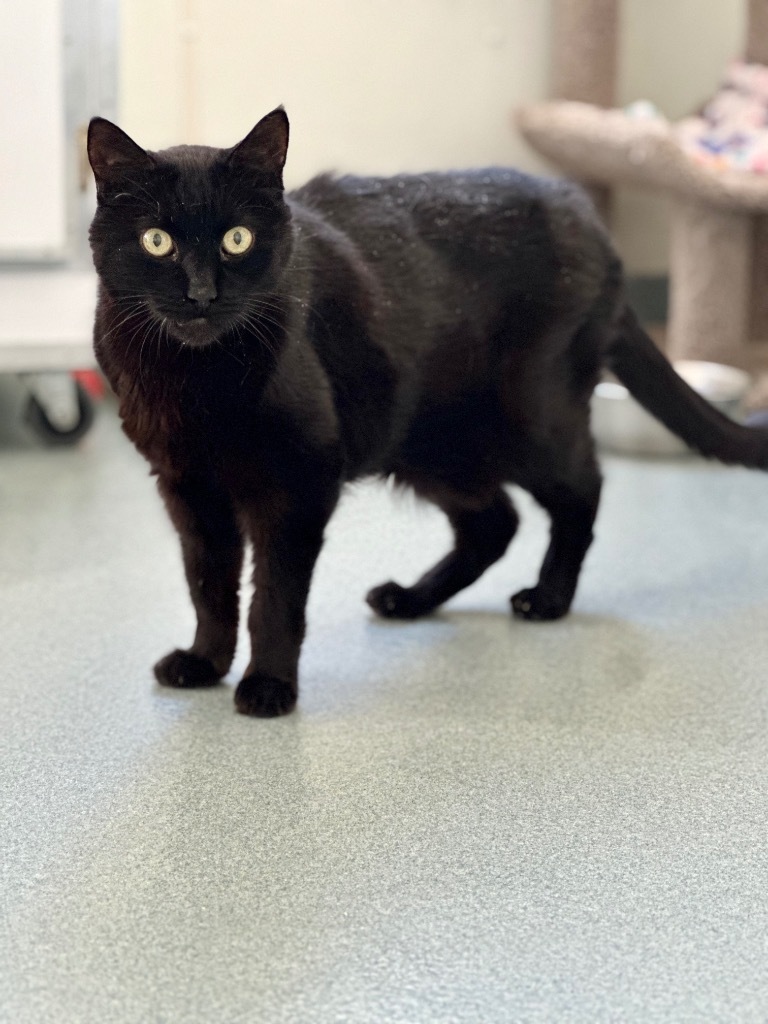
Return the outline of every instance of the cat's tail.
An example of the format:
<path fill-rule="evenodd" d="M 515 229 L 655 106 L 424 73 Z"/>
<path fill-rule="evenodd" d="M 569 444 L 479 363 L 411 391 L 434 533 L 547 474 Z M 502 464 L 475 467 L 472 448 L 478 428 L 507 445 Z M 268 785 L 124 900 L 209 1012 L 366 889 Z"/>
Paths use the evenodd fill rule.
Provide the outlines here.
<path fill-rule="evenodd" d="M 725 463 L 738 464 L 753 468 L 768 469 L 768 430 L 744 426 L 736 423 L 720 412 L 688 385 L 676 372 L 642 327 L 633 311 L 627 306 L 618 323 L 615 336 L 607 355 L 607 365 L 641 405 L 690 447 L 707 457 L 715 458 Z"/>

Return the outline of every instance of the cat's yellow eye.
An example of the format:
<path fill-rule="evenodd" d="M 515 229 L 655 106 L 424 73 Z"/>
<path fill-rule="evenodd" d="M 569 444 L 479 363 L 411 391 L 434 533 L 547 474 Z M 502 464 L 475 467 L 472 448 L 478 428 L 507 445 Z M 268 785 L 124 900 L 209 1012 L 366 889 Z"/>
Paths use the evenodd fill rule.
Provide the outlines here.
<path fill-rule="evenodd" d="M 253 244 L 254 239 L 251 231 L 247 227 L 238 226 L 227 231 L 222 240 L 222 248 L 225 253 L 229 255 L 242 255 L 249 251 Z"/>
<path fill-rule="evenodd" d="M 161 258 L 169 255 L 174 249 L 174 243 L 172 237 L 165 231 L 159 228 L 150 228 L 142 234 L 141 239 L 142 246 L 146 252 L 153 256 Z"/>

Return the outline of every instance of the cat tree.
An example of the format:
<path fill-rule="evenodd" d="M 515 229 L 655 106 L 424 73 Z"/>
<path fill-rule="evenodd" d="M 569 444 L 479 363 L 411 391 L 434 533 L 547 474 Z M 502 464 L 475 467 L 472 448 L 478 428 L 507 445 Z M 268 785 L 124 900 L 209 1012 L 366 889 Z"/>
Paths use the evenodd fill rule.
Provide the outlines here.
<path fill-rule="evenodd" d="M 768 342 L 768 176 L 739 170 L 717 170 L 696 161 L 681 145 L 677 128 L 661 118 L 638 118 L 615 108 L 616 96 L 619 8 L 618 0 L 553 0 L 553 23 L 551 91 L 556 100 L 529 105 L 518 113 L 518 125 L 530 144 L 567 174 L 585 183 L 595 195 L 599 208 L 609 217 L 611 186 L 627 185 L 663 191 L 671 199 L 670 298 L 667 349 L 673 359 L 707 359 L 751 369 L 755 364 L 754 342 Z M 744 59 L 748 64 L 768 64 L 768 0 L 750 0 Z"/>

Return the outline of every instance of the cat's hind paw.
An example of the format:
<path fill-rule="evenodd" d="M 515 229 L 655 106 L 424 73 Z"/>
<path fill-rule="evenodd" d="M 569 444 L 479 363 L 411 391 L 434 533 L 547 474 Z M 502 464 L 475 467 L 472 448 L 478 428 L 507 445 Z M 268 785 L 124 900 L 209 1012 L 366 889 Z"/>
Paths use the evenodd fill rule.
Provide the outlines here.
<path fill-rule="evenodd" d="M 570 607 L 570 600 L 565 600 L 556 594 L 548 593 L 541 586 L 522 590 L 510 598 L 513 616 L 531 621 L 540 621 L 555 620 L 566 615 Z"/>
<path fill-rule="evenodd" d="M 154 667 L 154 676 L 161 685 L 177 688 L 191 688 L 206 687 L 215 685 L 221 680 L 221 675 L 210 660 L 188 651 L 177 649 L 160 660 Z"/>
<path fill-rule="evenodd" d="M 366 603 L 379 615 L 386 618 L 407 619 L 413 619 L 427 612 L 422 603 L 414 594 L 412 589 L 403 587 L 395 582 L 391 581 L 370 589 L 366 597 Z"/>
<path fill-rule="evenodd" d="M 295 683 L 290 683 L 262 673 L 253 673 L 244 677 L 238 685 L 235 694 L 235 705 L 238 712 L 245 715 L 268 718 L 283 715 L 293 710 L 297 700 L 297 687 Z"/>

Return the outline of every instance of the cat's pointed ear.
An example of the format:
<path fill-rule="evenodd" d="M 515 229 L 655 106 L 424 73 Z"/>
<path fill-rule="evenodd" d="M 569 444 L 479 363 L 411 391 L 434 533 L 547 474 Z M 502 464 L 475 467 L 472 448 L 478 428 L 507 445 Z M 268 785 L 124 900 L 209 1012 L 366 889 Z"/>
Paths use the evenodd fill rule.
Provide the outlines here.
<path fill-rule="evenodd" d="M 275 180 L 282 188 L 282 173 L 286 158 L 289 138 L 289 121 L 286 113 L 281 105 L 260 120 L 243 141 L 234 147 L 230 153 L 229 160 L 231 164 Z"/>
<path fill-rule="evenodd" d="M 146 169 L 151 163 L 151 157 L 124 132 L 105 118 L 94 117 L 89 124 L 87 146 L 89 160 L 98 185 L 121 177 L 124 173 L 139 169 Z"/>

